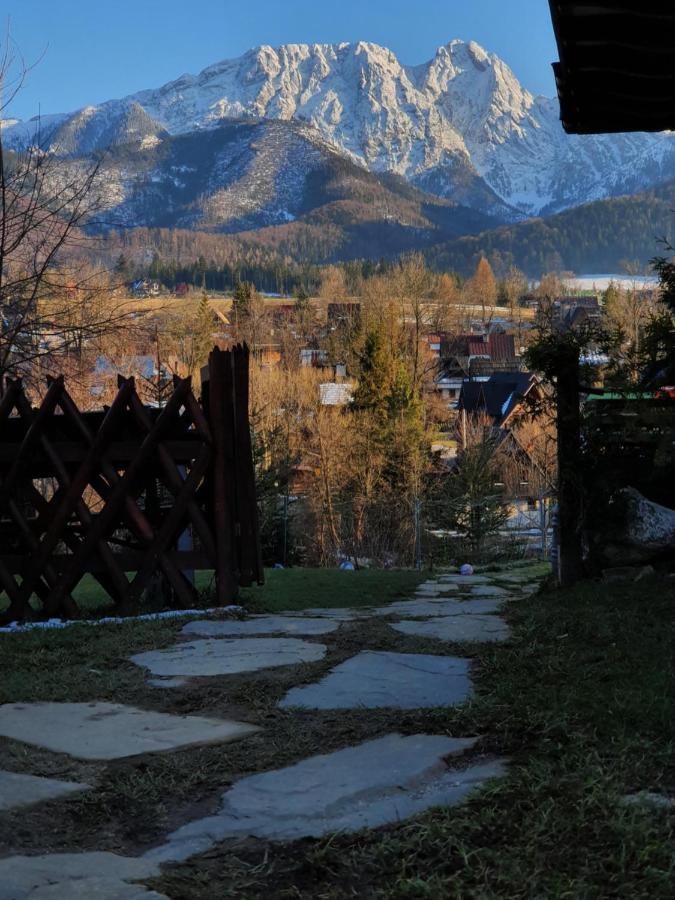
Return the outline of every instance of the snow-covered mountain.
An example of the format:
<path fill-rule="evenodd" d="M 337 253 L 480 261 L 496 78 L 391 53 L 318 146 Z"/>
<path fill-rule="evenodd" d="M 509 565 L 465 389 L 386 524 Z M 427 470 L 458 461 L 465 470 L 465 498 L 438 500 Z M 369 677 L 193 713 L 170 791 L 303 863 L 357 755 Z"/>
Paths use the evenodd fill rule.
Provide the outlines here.
<path fill-rule="evenodd" d="M 195 75 L 186 75 L 162 87 L 60 116 L 52 116 L 41 121 L 41 136 L 57 153 L 82 155 L 120 144 L 133 144 L 141 150 L 156 146 L 170 137 L 209 129 L 231 120 L 254 119 L 295 120 L 316 134 L 317 139 L 373 173 L 396 173 L 426 191 L 505 219 L 552 213 L 593 199 L 632 192 L 675 176 L 675 136 L 668 134 L 566 136 L 559 123 L 557 101 L 528 93 L 504 62 L 475 43 L 455 40 L 439 48 L 432 61 L 416 66 L 403 65 L 390 50 L 370 43 L 311 45 L 297 44 L 253 49 L 238 59 L 220 62 Z M 31 132 L 31 123 L 5 123 L 2 136 L 9 144 L 23 142 Z M 229 174 L 224 168 L 219 177 L 227 181 Z"/>
<path fill-rule="evenodd" d="M 314 128 L 292 121 L 239 119 L 228 120 L 216 127 L 153 140 L 143 139 L 144 147 L 129 143 L 112 146 L 104 156 L 98 184 L 105 198 L 106 212 L 98 221 L 111 226 L 191 229 L 232 234 L 299 222 L 333 232 L 369 224 L 371 228 L 384 225 L 390 239 L 394 224 L 400 232 L 397 251 L 454 236 L 481 231 L 499 224 L 500 220 L 463 205 L 422 192 L 400 176 L 372 173 L 322 141 Z M 82 160 L 66 158 L 63 165 L 77 167 Z"/>

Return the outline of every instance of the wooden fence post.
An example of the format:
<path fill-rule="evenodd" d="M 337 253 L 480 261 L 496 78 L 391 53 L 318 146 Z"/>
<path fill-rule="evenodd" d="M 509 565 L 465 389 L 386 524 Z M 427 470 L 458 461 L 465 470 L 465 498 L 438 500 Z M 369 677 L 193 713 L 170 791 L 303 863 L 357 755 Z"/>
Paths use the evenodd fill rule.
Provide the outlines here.
<path fill-rule="evenodd" d="M 579 368 L 580 353 L 577 347 L 569 346 L 561 356 L 557 370 L 557 425 L 559 480 L 558 489 L 559 579 L 562 587 L 572 586 L 583 577 L 582 541 L 583 503 L 581 461 L 581 426 L 579 400 L 580 383 Z"/>

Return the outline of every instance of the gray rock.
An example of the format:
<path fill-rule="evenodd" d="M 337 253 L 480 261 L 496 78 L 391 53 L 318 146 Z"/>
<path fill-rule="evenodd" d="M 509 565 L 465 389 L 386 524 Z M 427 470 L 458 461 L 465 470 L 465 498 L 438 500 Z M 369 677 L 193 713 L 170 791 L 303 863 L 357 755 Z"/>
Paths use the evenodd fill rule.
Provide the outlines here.
<path fill-rule="evenodd" d="M 163 896 L 137 885 L 128 884 L 137 880 L 153 878 L 159 874 L 159 865 L 151 859 L 122 857 L 112 853 L 101 852 L 67 853 L 36 856 L 14 856 L 0 859 L 0 900 L 69 900 L 76 897 L 91 900 L 162 900 Z"/>
<path fill-rule="evenodd" d="M 657 550 L 670 548 L 675 546 L 675 510 L 663 506 L 648 500 L 635 489 L 629 487 L 624 489 L 620 493 L 627 504 L 629 517 L 627 536 L 631 541 L 640 546 L 647 546 Z"/>
<path fill-rule="evenodd" d="M 185 859 L 197 852 L 203 852 L 223 838 L 251 835 L 272 840 L 290 840 L 308 836 L 316 837 L 333 832 L 351 832 L 397 822 L 435 806 L 457 804 L 484 782 L 503 773 L 502 761 L 487 761 L 455 771 L 447 767 L 443 757 L 464 753 L 476 740 L 427 735 L 402 736 L 398 734 L 389 735 L 332 753 L 312 757 L 289 767 L 243 778 L 224 794 L 222 808 L 218 814 L 186 825 L 170 835 L 166 844 L 148 852 L 146 857 L 160 862 Z"/>
<path fill-rule="evenodd" d="M 372 708 L 388 707 L 411 709 L 422 707 L 445 707 L 460 704 L 470 696 L 472 689 L 469 673 L 470 661 L 456 657 L 374 651 L 364 651 L 337 666 L 318 683 L 292 688 L 280 702 L 279 706 L 319 709 Z"/>
<path fill-rule="evenodd" d="M 45 703 L 6 704 L 0 707 L 0 735 L 84 759 L 100 760 L 113 759 L 145 753 L 162 752 L 181 747 L 237 740 L 261 730 L 256 726 L 236 721 L 190 716 L 184 716 L 148 711 L 106 702 L 76 703 Z"/>
<path fill-rule="evenodd" d="M 612 521 L 611 533 L 592 535 L 597 553 L 602 560 L 613 565 L 638 565 L 656 560 L 675 551 L 675 510 L 660 505 L 648 500 L 634 488 L 629 487 L 617 492 L 614 502 L 621 510 L 622 522 Z"/>
<path fill-rule="evenodd" d="M 255 635 L 281 633 L 308 635 L 320 635 L 335 631 L 339 626 L 339 621 L 324 617 L 293 617 L 282 615 L 273 616 L 258 616 L 242 620 L 231 619 L 217 620 L 198 620 L 186 624 L 181 633 L 187 635 L 222 636 Z"/>
<path fill-rule="evenodd" d="M 292 638 L 243 638 L 239 639 L 206 639 L 182 643 L 163 650 L 145 652 L 131 657 L 131 662 L 149 669 L 154 676 L 189 677 L 219 676 L 249 672 L 281 666 L 321 660 L 327 651 L 325 645 Z"/>
<path fill-rule="evenodd" d="M 656 572 L 652 565 L 646 565 L 641 567 L 634 577 L 634 581 L 638 582 L 655 576 Z"/>
<path fill-rule="evenodd" d="M 90 785 L 76 782 L 66 782 L 49 778 L 0 770 L 0 811 L 28 805 L 65 796 L 90 789 Z"/>
<path fill-rule="evenodd" d="M 609 567 L 602 570 L 602 579 L 604 583 L 614 583 L 628 580 L 632 581 L 640 570 L 638 567 L 630 566 L 617 566 L 615 567 Z"/>
<path fill-rule="evenodd" d="M 417 636 L 456 642 L 468 641 L 489 642 L 506 640 L 509 636 L 509 630 L 506 624 L 500 617 L 491 615 L 458 615 L 433 618 L 422 621 L 411 621 L 395 623 L 389 626 L 402 633 Z"/>

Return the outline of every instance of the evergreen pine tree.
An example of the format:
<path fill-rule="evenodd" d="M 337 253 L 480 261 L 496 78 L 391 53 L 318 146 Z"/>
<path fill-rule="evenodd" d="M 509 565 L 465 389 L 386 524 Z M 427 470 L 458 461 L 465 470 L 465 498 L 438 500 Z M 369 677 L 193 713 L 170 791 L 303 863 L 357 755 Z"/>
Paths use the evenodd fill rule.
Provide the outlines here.
<path fill-rule="evenodd" d="M 195 356 L 196 363 L 199 368 L 207 363 L 209 354 L 213 348 L 213 313 L 209 304 L 207 293 L 204 290 L 201 295 L 193 326 L 194 330 Z"/>
<path fill-rule="evenodd" d="M 115 274 L 120 281 L 126 281 L 129 277 L 129 266 L 128 261 L 124 253 L 120 253 L 115 263 L 114 270 Z"/>

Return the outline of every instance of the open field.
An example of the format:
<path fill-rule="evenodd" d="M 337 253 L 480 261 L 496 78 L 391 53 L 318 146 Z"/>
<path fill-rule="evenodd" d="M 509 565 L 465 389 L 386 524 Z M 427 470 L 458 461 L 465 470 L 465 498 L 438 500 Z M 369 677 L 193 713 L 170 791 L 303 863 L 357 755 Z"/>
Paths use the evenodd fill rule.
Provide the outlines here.
<path fill-rule="evenodd" d="M 178 314 L 193 311 L 201 296 L 200 292 L 197 291 L 185 297 L 165 296 L 142 298 L 118 298 L 118 302 L 133 312 Z M 226 313 L 231 309 L 232 301 L 230 297 L 209 296 L 209 304 L 216 310 Z M 295 302 L 294 298 L 279 298 L 264 296 L 265 307 L 271 310 L 279 306 Z M 481 306 L 458 303 L 451 306 L 459 312 L 481 316 L 483 311 Z M 497 306 L 489 310 L 494 317 L 509 319 L 511 315 L 509 307 Z M 310 303 L 318 311 L 322 312 L 325 319 L 328 300 L 317 298 L 311 298 Z M 530 321 L 534 320 L 537 311 L 527 308 L 520 308 L 517 313 L 523 320 Z M 358 303 L 360 298 L 348 298 L 347 303 Z"/>

